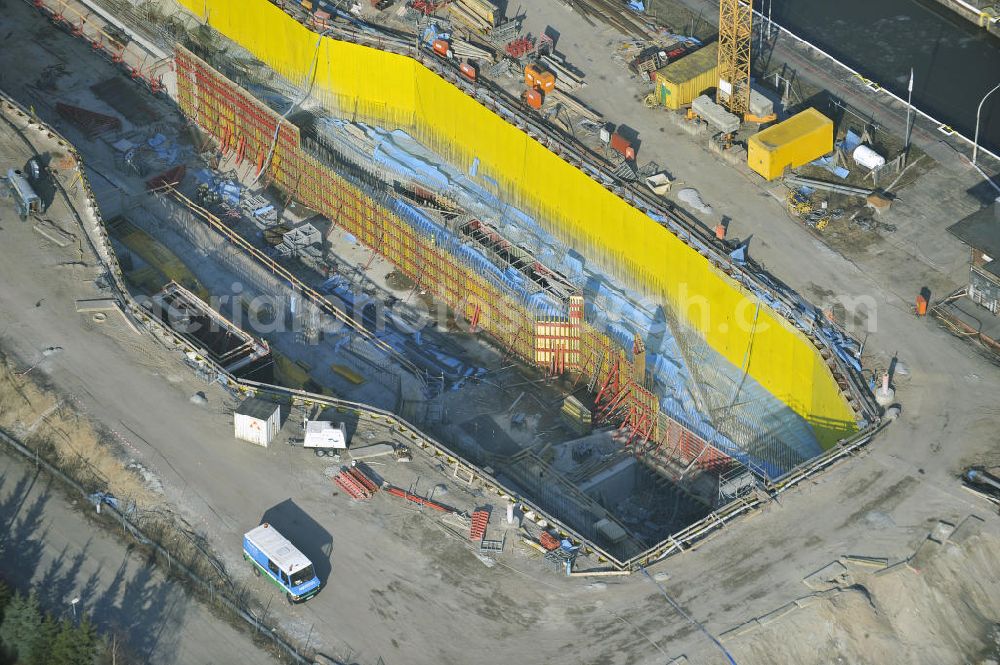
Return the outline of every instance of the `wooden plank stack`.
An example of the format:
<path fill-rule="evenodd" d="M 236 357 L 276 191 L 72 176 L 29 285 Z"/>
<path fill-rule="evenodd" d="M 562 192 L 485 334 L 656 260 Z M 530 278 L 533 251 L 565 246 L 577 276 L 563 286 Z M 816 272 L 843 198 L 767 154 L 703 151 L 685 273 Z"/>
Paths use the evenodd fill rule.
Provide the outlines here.
<path fill-rule="evenodd" d="M 577 75 L 564 61 L 558 60 L 550 55 L 542 55 L 539 60 L 548 69 L 556 75 L 557 85 L 565 90 L 575 90 L 586 85 L 582 76 Z"/>
<path fill-rule="evenodd" d="M 549 96 L 552 100 L 560 103 L 568 110 L 585 119 L 598 124 L 603 124 L 603 116 L 590 108 L 566 92 L 558 88 L 558 78 L 557 80 L 557 88 Z"/>
<path fill-rule="evenodd" d="M 486 0 L 454 0 L 446 6 L 448 11 L 454 19 L 481 33 L 485 33 L 497 25 L 499 11 L 497 7 Z"/>

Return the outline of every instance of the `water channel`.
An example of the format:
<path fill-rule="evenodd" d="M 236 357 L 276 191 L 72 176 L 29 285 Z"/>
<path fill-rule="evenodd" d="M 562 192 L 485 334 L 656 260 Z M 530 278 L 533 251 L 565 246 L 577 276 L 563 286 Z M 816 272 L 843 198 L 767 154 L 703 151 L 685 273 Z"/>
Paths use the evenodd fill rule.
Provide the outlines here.
<path fill-rule="evenodd" d="M 808 41 L 905 100 L 910 69 L 915 71 L 913 95 L 914 106 L 971 139 L 975 131 L 977 107 L 985 94 L 1000 82 L 1000 40 L 944 7 L 930 0 L 754 0 L 755 8 L 798 36 Z M 980 120 L 979 143 L 1000 155 L 1000 93 L 998 89 L 983 104 Z"/>

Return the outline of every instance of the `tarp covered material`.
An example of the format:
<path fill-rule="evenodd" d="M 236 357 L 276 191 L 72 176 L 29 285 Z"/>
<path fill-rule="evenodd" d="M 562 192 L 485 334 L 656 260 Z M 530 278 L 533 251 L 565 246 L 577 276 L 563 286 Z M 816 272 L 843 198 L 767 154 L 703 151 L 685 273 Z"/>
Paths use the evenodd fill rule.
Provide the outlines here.
<path fill-rule="evenodd" d="M 702 256 L 636 208 L 424 66 L 409 57 L 323 37 L 316 52 L 317 35 L 266 0 L 180 0 L 183 5 L 287 78 L 303 83 L 315 67 L 312 90 L 330 108 L 346 117 L 364 118 L 383 127 L 406 127 L 466 172 L 474 159 L 479 158 L 479 171 L 496 178 L 506 198 L 545 222 L 545 229 L 585 255 L 606 264 L 618 278 L 637 285 L 645 292 L 658 297 L 733 365 L 746 366 L 748 375 L 811 422 L 819 437 L 828 444 L 856 430 L 855 415 L 822 356 L 803 333 L 768 309 L 760 313 L 757 326 L 730 325 L 753 296 Z M 712 304 L 707 314 L 701 314 L 701 298 Z"/>
<path fill-rule="evenodd" d="M 243 190 L 242 184 L 234 180 L 226 180 L 217 173 L 208 169 L 200 169 L 193 174 L 199 185 L 206 185 L 209 190 L 219 195 L 223 201 L 235 207 L 239 205 Z"/>

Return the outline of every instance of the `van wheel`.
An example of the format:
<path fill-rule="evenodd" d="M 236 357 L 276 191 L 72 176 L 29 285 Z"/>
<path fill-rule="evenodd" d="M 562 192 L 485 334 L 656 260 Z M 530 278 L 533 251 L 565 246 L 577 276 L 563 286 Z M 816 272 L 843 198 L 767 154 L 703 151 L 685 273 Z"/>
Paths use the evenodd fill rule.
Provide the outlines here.
<path fill-rule="evenodd" d="M 314 452 L 316 457 L 324 457 L 326 454 L 325 450 L 323 450 L 318 448 L 314 450 Z"/>
<path fill-rule="evenodd" d="M 251 562 L 253 572 L 256 577 L 260 577 L 261 573 L 259 569 L 256 564 L 252 563 Z"/>
<path fill-rule="evenodd" d="M 292 594 L 288 591 L 286 594 L 286 599 L 288 604 L 290 605 L 294 605 L 294 602 L 292 598 Z"/>

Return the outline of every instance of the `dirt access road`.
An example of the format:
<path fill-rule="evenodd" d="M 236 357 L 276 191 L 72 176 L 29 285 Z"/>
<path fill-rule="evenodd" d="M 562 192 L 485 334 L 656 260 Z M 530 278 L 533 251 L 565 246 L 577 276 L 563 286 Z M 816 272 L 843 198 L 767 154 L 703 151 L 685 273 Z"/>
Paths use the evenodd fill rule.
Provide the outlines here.
<path fill-rule="evenodd" d="M 86 519 L 79 498 L 68 499 L 59 485 L 19 459 L 12 459 L 5 449 L 0 457 L 0 522 L 5 526 L 0 541 L 0 567 L 11 584 L 24 591 L 32 583 L 43 605 L 59 617 L 75 616 L 70 601 L 77 597 L 76 616 L 90 616 L 103 633 L 129 643 L 136 656 L 150 665 L 219 665 L 238 661 L 250 665 L 268 665 L 275 662 L 270 655 L 254 646 L 246 635 L 213 615 L 205 606 L 190 597 L 182 584 L 167 578 L 142 556 Z"/>

